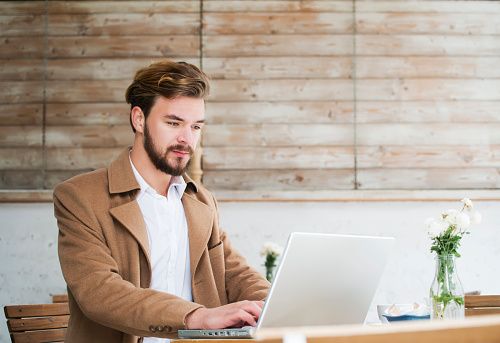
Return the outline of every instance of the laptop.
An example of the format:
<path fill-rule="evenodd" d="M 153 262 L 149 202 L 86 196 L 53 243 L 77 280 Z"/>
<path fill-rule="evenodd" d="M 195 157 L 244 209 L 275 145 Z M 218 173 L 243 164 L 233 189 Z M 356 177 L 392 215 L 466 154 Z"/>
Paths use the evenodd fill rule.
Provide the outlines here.
<path fill-rule="evenodd" d="M 202 338 L 252 338 L 255 330 L 265 328 L 353 324 L 363 324 L 383 273 L 394 243 L 394 238 L 331 234 L 294 232 L 290 234 L 268 295 L 256 327 L 233 328 L 214 330 L 179 330 L 178 336 L 185 339 Z"/>

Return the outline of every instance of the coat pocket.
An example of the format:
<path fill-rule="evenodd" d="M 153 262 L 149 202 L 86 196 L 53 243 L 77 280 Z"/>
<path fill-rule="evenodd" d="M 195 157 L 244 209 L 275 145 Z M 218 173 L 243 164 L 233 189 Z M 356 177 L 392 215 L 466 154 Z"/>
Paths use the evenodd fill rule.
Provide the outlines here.
<path fill-rule="evenodd" d="M 210 261 L 214 261 L 216 259 L 220 257 L 223 257 L 224 253 L 224 249 L 222 241 L 221 241 L 215 245 L 208 250 L 209 256 Z"/>

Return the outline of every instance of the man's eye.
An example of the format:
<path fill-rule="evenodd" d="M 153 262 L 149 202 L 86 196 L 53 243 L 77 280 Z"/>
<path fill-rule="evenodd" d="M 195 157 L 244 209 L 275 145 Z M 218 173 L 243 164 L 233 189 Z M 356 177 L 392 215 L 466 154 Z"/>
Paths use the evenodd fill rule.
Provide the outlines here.
<path fill-rule="evenodd" d="M 168 122 L 168 125 L 173 126 L 177 126 L 180 124 L 176 122 Z"/>
<path fill-rule="evenodd" d="M 192 129 L 197 130 L 201 130 L 202 126 L 196 125 L 192 127 L 194 128 Z"/>

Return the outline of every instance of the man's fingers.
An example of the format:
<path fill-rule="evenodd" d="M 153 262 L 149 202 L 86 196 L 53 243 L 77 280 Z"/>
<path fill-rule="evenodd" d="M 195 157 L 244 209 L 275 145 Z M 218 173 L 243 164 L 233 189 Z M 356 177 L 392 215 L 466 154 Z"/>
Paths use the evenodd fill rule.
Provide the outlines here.
<path fill-rule="evenodd" d="M 243 325 L 243 323 L 248 323 L 248 325 L 255 326 L 262 311 L 263 302 L 259 301 L 242 301 L 240 302 L 234 303 L 211 309 L 201 308 L 194 311 L 190 316 L 186 318 L 186 323 L 189 329 L 195 329 L 207 328 L 211 329 L 219 329 L 229 327 L 235 327 Z"/>

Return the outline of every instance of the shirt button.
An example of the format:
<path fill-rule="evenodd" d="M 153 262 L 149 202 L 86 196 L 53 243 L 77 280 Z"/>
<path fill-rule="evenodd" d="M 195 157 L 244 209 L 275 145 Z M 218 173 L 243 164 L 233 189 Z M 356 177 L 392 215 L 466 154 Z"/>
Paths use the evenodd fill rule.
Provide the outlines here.
<path fill-rule="evenodd" d="M 150 332 L 151 331 L 152 332 L 156 332 L 156 327 L 152 325 L 149 327 Z"/>

